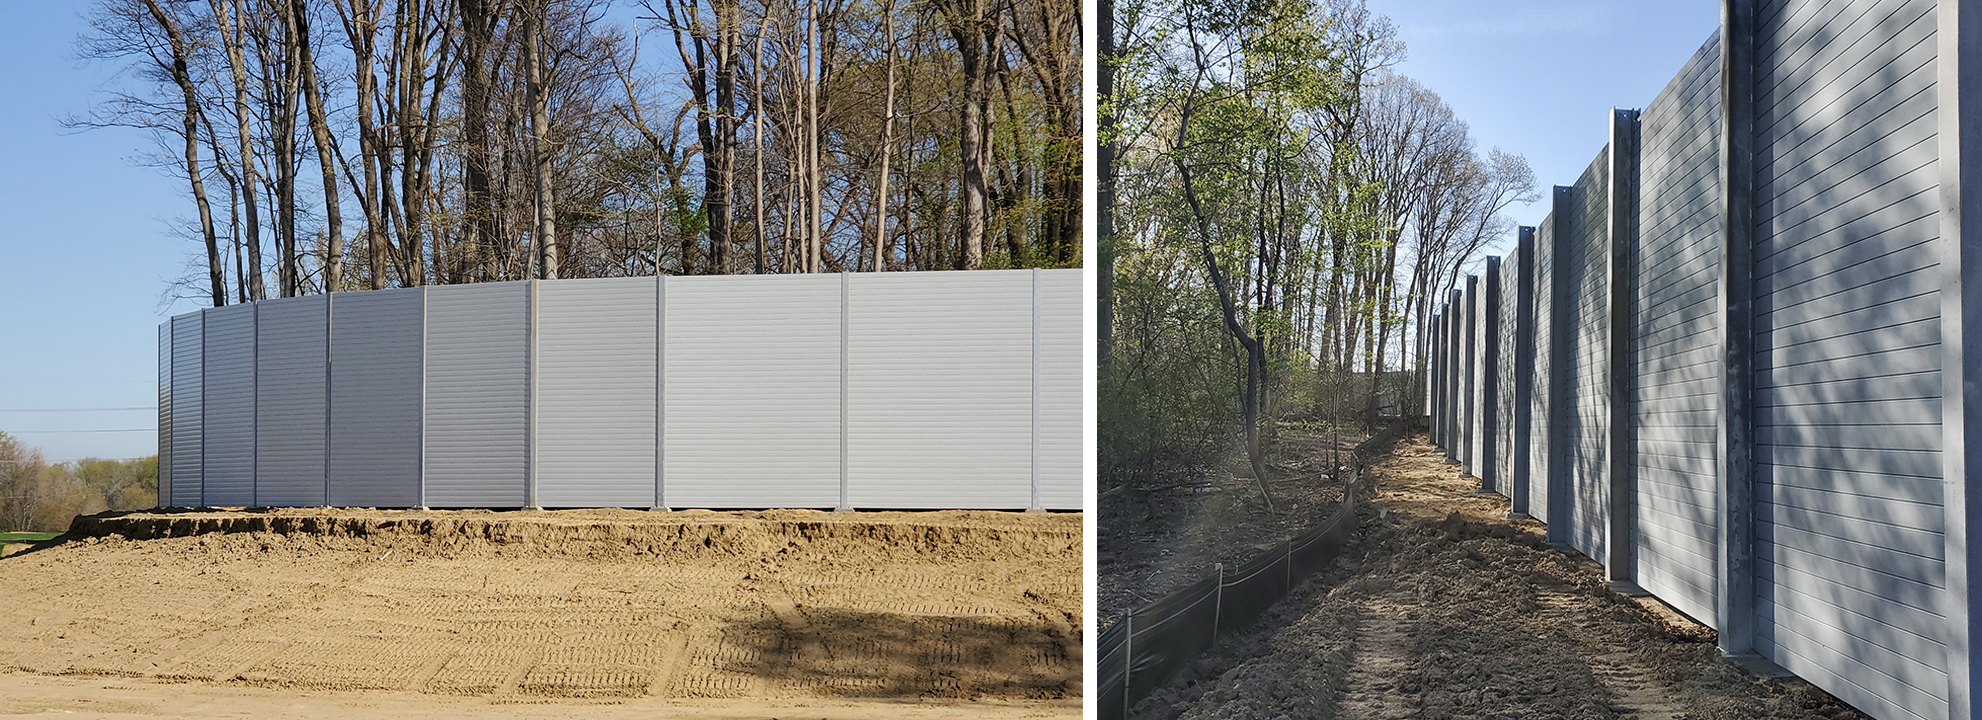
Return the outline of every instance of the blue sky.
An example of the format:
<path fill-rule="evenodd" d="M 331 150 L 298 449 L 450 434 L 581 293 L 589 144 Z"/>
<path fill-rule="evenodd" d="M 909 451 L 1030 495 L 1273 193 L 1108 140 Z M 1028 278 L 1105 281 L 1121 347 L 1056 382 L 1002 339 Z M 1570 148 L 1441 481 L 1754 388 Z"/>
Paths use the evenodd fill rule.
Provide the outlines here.
<path fill-rule="evenodd" d="M 1408 47 L 1408 59 L 1396 69 L 1438 93 L 1469 124 L 1481 154 L 1493 147 L 1525 156 L 1535 172 L 1543 201 L 1513 208 L 1512 217 L 1522 225 L 1535 225 L 1548 214 L 1548 187 L 1573 183 L 1607 142 L 1611 107 L 1642 108 L 1656 96 L 1719 25 L 1720 0 L 1367 0 L 1371 11 L 1391 17 Z M 1492 248 L 1492 254 L 1504 254 L 1511 246 L 1511 236 Z"/>
<path fill-rule="evenodd" d="M 155 452 L 155 327 L 164 317 L 196 308 L 194 302 L 165 300 L 168 283 L 184 274 L 196 244 L 168 230 L 190 210 L 181 179 L 136 162 L 154 147 L 152 139 L 132 130 L 65 131 L 58 119 L 87 109 L 115 79 L 115 68 L 75 61 L 74 40 L 82 31 L 89 0 L 0 1 L 0 66 L 16 69 L 0 76 L 0 172 L 0 227 L 0 428 L 42 448 L 53 460 L 139 456 Z M 1657 3 L 1581 0 L 1368 0 L 1372 10 L 1392 17 L 1409 47 L 1409 58 L 1399 69 L 1442 95 L 1469 124 L 1482 151 L 1495 146 L 1527 156 L 1543 186 L 1572 182 L 1605 142 L 1609 107 L 1643 107 L 1718 24 L 1718 0 L 1663 0 Z M 1516 220 L 1531 225 L 1546 214 L 1545 203 L 1515 209 Z M 141 410 L 45 413 L 21 409 L 142 408 Z"/>
<path fill-rule="evenodd" d="M 155 432 L 48 432 L 156 428 L 156 324 L 170 313 L 193 309 L 192 303 L 163 304 L 167 281 L 182 274 L 191 245 L 166 232 L 166 223 L 191 206 L 180 190 L 184 183 L 133 162 L 153 145 L 149 138 L 130 130 L 65 131 L 58 122 L 62 116 L 87 111 L 97 89 L 112 81 L 114 69 L 75 61 L 74 40 L 83 30 L 84 1 L 0 2 L 0 64 L 15 69 L 0 76 L 0 214 L 8 220 L 0 225 L 0 428 L 42 448 L 52 460 L 69 460 L 84 456 L 131 457 L 155 453 Z M 23 413 L 22 408 L 98 408 L 143 407 L 139 411 Z"/>

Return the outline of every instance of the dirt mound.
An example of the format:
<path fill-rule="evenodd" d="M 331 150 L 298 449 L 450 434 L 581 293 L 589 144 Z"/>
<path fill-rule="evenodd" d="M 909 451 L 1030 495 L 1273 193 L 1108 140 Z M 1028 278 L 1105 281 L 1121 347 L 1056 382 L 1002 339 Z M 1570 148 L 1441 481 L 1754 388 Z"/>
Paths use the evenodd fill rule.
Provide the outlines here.
<path fill-rule="evenodd" d="M 817 554 L 857 548 L 865 553 L 925 559 L 997 559 L 1080 553 L 1081 530 L 1078 515 L 973 511 L 836 513 L 808 510 L 651 512 L 610 509 L 499 512 L 482 510 L 451 511 L 275 509 L 249 512 L 224 511 L 112 513 L 77 517 L 66 536 L 71 538 L 117 536 L 138 540 L 239 533 L 362 539 L 371 544 L 405 545 L 419 553 L 433 550 L 474 551 L 496 546 L 536 554 L 641 555 L 679 558 L 742 558 L 810 552 Z"/>
<path fill-rule="evenodd" d="M 1370 471 L 1377 495 L 1362 514 L 1360 536 L 1336 566 L 1291 594 L 1251 631 L 1216 649 L 1182 677 L 1137 707 L 1137 718 L 1275 718 L 1283 717 L 1608 719 L 1863 718 L 1856 711 L 1806 683 L 1758 680 L 1717 659 L 1713 632 L 1652 601 L 1628 598 L 1608 591 L 1596 562 L 1547 547 L 1539 522 L 1502 520 L 1506 500 L 1481 494 L 1420 437 L 1407 439 Z"/>
<path fill-rule="evenodd" d="M 100 675 L 317 690 L 377 690 L 497 698 L 1063 698 L 1080 694 L 1081 518 L 1078 514 L 962 512 L 915 513 L 548 511 L 499 512 L 287 509 L 278 511 L 137 513 L 79 518 L 65 537 L 0 561 L 0 582 L 12 600 L 0 608 L 0 668 L 47 675 Z"/>

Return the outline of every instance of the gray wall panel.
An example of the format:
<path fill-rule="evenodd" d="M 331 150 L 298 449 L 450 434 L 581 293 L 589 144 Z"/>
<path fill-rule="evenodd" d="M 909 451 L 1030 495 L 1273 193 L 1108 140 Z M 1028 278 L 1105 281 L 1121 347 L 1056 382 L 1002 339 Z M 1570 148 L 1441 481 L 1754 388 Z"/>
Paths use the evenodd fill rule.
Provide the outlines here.
<path fill-rule="evenodd" d="M 255 455 L 256 451 L 255 402 L 255 304 L 240 304 L 205 310 L 202 373 L 204 433 L 205 440 L 203 506 L 255 506 Z"/>
<path fill-rule="evenodd" d="M 157 450 L 158 463 L 157 506 L 162 507 L 171 507 L 172 455 L 172 321 L 169 319 L 158 327 L 158 373 L 158 390 L 157 413 L 158 427 Z"/>
<path fill-rule="evenodd" d="M 1679 74 L 1641 114 L 1640 226 L 1638 247 L 1633 248 L 1636 277 L 1632 317 L 1630 406 L 1638 531 L 1635 548 L 1638 584 L 1689 616 L 1717 628 L 1718 527 L 1717 460 L 1712 427 L 1719 404 L 1718 289 L 1720 266 L 1719 222 L 1720 39 L 1718 31 L 1699 48 Z"/>
<path fill-rule="evenodd" d="M 331 314 L 331 400 L 329 478 L 329 503 L 337 506 L 412 507 L 420 502 L 422 391 L 423 290 L 417 287 L 333 295 Z"/>
<path fill-rule="evenodd" d="M 1560 369 L 1572 386 L 1565 397 L 1571 404 L 1554 418 L 1563 466 L 1557 469 L 1572 492 L 1569 544 L 1593 559 L 1605 559 L 1609 504 L 1606 440 L 1608 432 L 1608 289 L 1605 275 L 1609 254 L 1609 147 L 1604 148 L 1574 186 L 1567 236 L 1561 239 L 1558 250 L 1565 254 L 1566 283 L 1571 295 L 1562 299 L 1564 316 L 1575 330 L 1563 334 L 1562 340 L 1570 344 L 1558 358 L 1566 358 L 1572 365 Z"/>
<path fill-rule="evenodd" d="M 549 507 L 599 506 L 656 507 L 658 301 L 655 277 L 541 281 L 536 290 L 537 363 L 536 490 L 538 505 Z"/>
<path fill-rule="evenodd" d="M 1497 345 L 1497 391 L 1495 396 L 1496 432 L 1491 440 L 1496 443 L 1494 489 L 1504 496 L 1512 496 L 1514 449 L 1513 436 L 1515 405 L 1515 342 L 1517 319 L 1519 271 L 1518 254 L 1510 254 L 1500 261 L 1499 329 Z"/>
<path fill-rule="evenodd" d="M 510 282 L 431 286 L 426 291 L 424 436 L 424 506 L 520 508 L 526 504 L 529 284 L 523 280 Z"/>
<path fill-rule="evenodd" d="M 1938 645 L 1944 515 L 1940 510 L 1939 300 L 1934 245 L 1939 226 L 1930 220 L 1938 181 L 1933 59 L 1936 17 L 1932 0 L 1853 4 L 1842 0 L 1775 0 L 1767 4 L 1784 21 L 1765 25 L 1758 57 L 1756 378 L 1757 556 L 1758 647 L 1765 655 L 1842 699 L 1879 717 L 1947 717 L 1945 655 Z"/>
<path fill-rule="evenodd" d="M 172 430 L 170 507 L 196 507 L 201 504 L 203 443 L 202 398 L 202 326 L 203 314 L 196 312 L 172 318 Z"/>
<path fill-rule="evenodd" d="M 860 274 L 850 278 L 848 372 L 848 464 L 850 501 L 861 508 L 1025 508 L 1030 500 L 1032 306 L 1028 271 L 980 271 Z"/>
<path fill-rule="evenodd" d="M 265 506 L 311 506 L 324 504 L 326 485 L 326 435 L 328 424 L 328 365 L 329 299 L 325 294 L 257 302 L 256 369 L 257 440 L 256 503 Z"/>
<path fill-rule="evenodd" d="M 1528 511 L 1532 517 L 1544 523 L 1551 522 L 1548 490 L 1555 453 L 1554 432 L 1553 364 L 1555 348 L 1555 327 L 1553 319 L 1557 311 L 1554 299 L 1555 255 L 1555 219 L 1552 213 L 1540 223 L 1536 230 L 1532 287 L 1534 307 L 1533 360 L 1529 409 L 1530 421 L 1529 474 Z"/>
<path fill-rule="evenodd" d="M 1065 310 L 1082 306 L 1084 291 L 1081 270 L 1037 270 L 1040 351 L 1039 468 L 1040 505 L 1046 509 L 1079 510 L 1084 502 L 1083 462 L 1084 432 L 1083 315 Z"/>
<path fill-rule="evenodd" d="M 673 277 L 666 282 L 665 356 L 666 502 L 679 507 L 837 507 L 840 503 L 842 278 L 837 273 L 799 276 Z M 1030 333 L 1023 363 L 1030 372 Z M 1029 286 L 1015 290 L 1029 298 Z"/>

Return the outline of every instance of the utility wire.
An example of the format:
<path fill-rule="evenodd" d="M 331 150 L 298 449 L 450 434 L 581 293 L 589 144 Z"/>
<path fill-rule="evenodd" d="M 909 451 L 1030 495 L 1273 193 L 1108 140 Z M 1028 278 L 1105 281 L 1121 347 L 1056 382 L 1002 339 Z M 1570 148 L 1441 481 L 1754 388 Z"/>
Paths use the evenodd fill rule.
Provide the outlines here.
<path fill-rule="evenodd" d="M 23 434 L 38 433 L 106 433 L 129 432 L 155 432 L 159 428 L 150 428 L 122 429 L 94 429 L 72 430 L 7 430 L 9 434 L 19 433 Z"/>
<path fill-rule="evenodd" d="M 0 412 L 88 412 L 155 410 L 156 406 L 134 406 L 132 407 L 70 408 L 0 408 Z"/>

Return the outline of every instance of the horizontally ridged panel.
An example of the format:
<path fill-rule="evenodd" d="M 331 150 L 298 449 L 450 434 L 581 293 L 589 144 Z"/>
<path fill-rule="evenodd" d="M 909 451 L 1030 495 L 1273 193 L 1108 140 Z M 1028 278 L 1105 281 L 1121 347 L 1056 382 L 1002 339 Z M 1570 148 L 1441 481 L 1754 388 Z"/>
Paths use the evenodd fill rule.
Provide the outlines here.
<path fill-rule="evenodd" d="M 1553 365 L 1556 340 L 1553 319 L 1557 311 L 1554 290 L 1556 242 L 1554 228 L 1555 218 L 1552 212 L 1536 228 L 1531 286 L 1533 297 L 1533 359 L 1530 377 L 1529 420 L 1530 446 L 1525 462 L 1529 463 L 1528 513 L 1545 524 L 1551 522 L 1548 488 L 1555 464 L 1554 421 L 1555 409 Z"/>
<path fill-rule="evenodd" d="M 256 446 L 255 379 L 255 304 L 239 304 L 205 310 L 203 352 L 204 484 L 202 506 L 255 506 L 255 450 Z"/>
<path fill-rule="evenodd" d="M 171 323 L 170 318 L 158 327 L 158 399 L 156 408 L 158 423 L 157 450 L 157 464 L 158 480 L 156 497 L 159 508 L 171 506 L 172 430 L 172 344 Z"/>
<path fill-rule="evenodd" d="M 1518 251 L 1503 258 L 1500 262 L 1498 320 L 1496 394 L 1495 402 L 1496 434 L 1490 441 L 1496 443 L 1495 464 L 1496 474 L 1493 488 L 1504 496 L 1512 496 L 1515 413 L 1515 339 L 1517 323 L 1519 284 Z"/>
<path fill-rule="evenodd" d="M 1040 338 L 1039 479 L 1040 505 L 1046 509 L 1077 510 L 1083 507 L 1084 388 L 1083 371 L 1083 277 L 1079 269 L 1037 270 L 1039 333 Z"/>
<path fill-rule="evenodd" d="M 1557 356 L 1570 364 L 1560 369 L 1570 386 L 1562 398 L 1569 403 L 1553 416 L 1561 446 L 1556 457 L 1564 462 L 1557 472 L 1564 476 L 1572 498 L 1568 540 L 1573 547 L 1592 558 L 1606 558 L 1609 505 L 1607 439 L 1609 420 L 1609 339 L 1608 300 L 1610 148 L 1602 150 L 1574 186 L 1567 236 L 1559 240 L 1558 251 L 1566 254 L 1566 286 L 1570 294 L 1562 311 L 1571 324 L 1561 338 L 1570 345 Z"/>
<path fill-rule="evenodd" d="M 816 275 L 669 278 L 665 288 L 665 495 L 672 507 L 837 507 L 840 502 L 841 393 L 841 275 Z"/>
<path fill-rule="evenodd" d="M 328 377 L 329 299 L 325 294 L 299 297 L 269 300 L 258 303 L 256 350 L 257 412 L 257 504 L 264 506 L 317 506 L 325 504 L 326 444 L 328 421 Z"/>
<path fill-rule="evenodd" d="M 528 281 L 438 286 L 427 288 L 425 334 L 424 505 L 436 507 L 512 508 L 526 506 L 529 296 Z"/>
<path fill-rule="evenodd" d="M 1758 52 L 1757 86 L 1755 302 L 1757 646 L 1764 655 L 1853 705 L 1879 717 L 1946 717 L 1948 681 L 1940 606 L 1945 580 L 1941 447 L 1938 180 L 1936 3 L 1931 0 L 1855 3 L 1845 0 L 1774 0 L 1766 4 Z"/>
<path fill-rule="evenodd" d="M 1024 508 L 1029 503 L 1030 485 L 1032 311 L 1028 270 L 865 274 L 852 276 L 849 294 L 849 492 L 852 505 L 862 508 Z"/>
<path fill-rule="evenodd" d="M 172 318 L 170 323 L 172 336 L 172 430 L 170 507 L 198 507 L 201 503 L 202 484 L 203 432 L 202 405 L 203 313 L 195 312 Z"/>
<path fill-rule="evenodd" d="M 1716 31 L 1641 115 L 1641 145 L 1639 242 L 1633 253 L 1630 405 L 1637 530 L 1635 550 L 1638 584 L 1689 616 L 1717 628 L 1718 490 L 1713 417 L 1718 408 L 1720 241 L 1720 37 Z"/>
<path fill-rule="evenodd" d="M 420 503 L 423 288 L 402 288 L 356 293 L 337 293 L 332 296 L 331 323 L 331 391 L 329 481 L 329 504 L 338 506 L 411 507 Z"/>
<path fill-rule="evenodd" d="M 1466 465 L 1475 477 L 1486 479 L 1490 474 L 1485 465 L 1485 449 L 1488 442 L 1486 420 L 1488 409 L 1486 339 L 1487 313 L 1485 277 L 1479 277 L 1477 281 L 1469 283 L 1469 292 L 1466 298 L 1470 325 L 1467 329 L 1468 414 L 1469 436 Z"/>
<path fill-rule="evenodd" d="M 657 365 L 657 280 L 653 277 L 541 281 L 536 290 L 537 403 L 535 461 L 537 504 L 547 507 L 656 507 Z"/>

